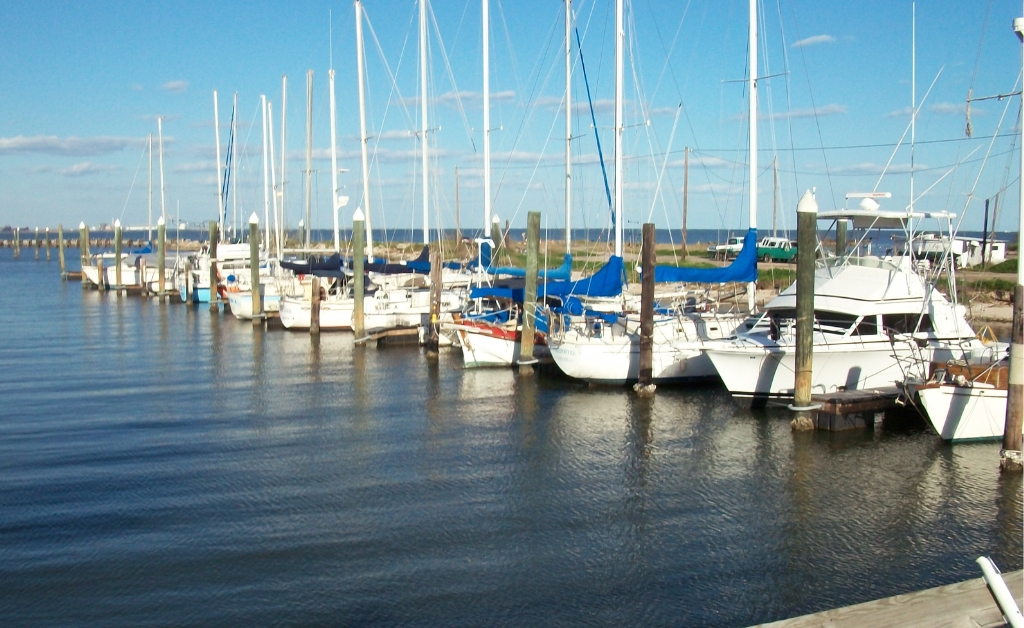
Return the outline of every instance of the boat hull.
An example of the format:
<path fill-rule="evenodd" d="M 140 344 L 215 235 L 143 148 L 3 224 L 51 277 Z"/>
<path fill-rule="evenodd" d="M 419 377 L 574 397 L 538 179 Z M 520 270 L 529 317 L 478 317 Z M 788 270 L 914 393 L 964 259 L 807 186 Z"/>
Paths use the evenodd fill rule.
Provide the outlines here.
<path fill-rule="evenodd" d="M 932 427 L 943 440 L 957 442 L 1001 439 L 1004 435 L 1007 400 L 1007 391 L 994 388 L 974 386 L 959 386 L 951 384 L 925 385 L 916 390 L 919 401 Z"/>

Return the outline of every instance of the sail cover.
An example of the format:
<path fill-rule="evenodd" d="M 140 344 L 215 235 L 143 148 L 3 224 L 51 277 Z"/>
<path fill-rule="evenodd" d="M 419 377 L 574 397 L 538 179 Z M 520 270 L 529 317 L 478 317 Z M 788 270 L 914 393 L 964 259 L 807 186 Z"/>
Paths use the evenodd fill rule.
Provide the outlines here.
<path fill-rule="evenodd" d="M 624 264 L 621 256 L 611 256 L 606 264 L 591 276 L 577 281 L 566 281 L 548 282 L 545 289 L 547 296 L 564 297 L 571 294 L 595 297 L 611 297 L 619 295 L 626 282 Z"/>
<path fill-rule="evenodd" d="M 671 266 L 655 266 L 655 282 L 683 282 L 708 283 L 753 282 L 757 280 L 757 230 L 752 228 L 747 231 L 741 251 L 735 260 L 729 266 L 718 268 L 687 268 Z"/>
<path fill-rule="evenodd" d="M 569 280 L 571 275 L 572 258 L 571 254 L 565 254 L 562 265 L 556 268 L 542 269 L 537 272 L 541 280 Z M 499 275 L 504 275 L 514 277 L 526 277 L 526 270 L 518 267 L 492 267 L 486 269 L 490 274 Z"/>

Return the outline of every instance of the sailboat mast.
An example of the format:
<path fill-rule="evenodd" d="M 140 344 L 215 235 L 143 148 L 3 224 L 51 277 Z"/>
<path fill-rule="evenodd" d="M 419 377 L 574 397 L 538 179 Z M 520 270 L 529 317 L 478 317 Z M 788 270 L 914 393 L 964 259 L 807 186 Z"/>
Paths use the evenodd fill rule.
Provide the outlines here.
<path fill-rule="evenodd" d="M 419 13 L 420 47 L 421 115 L 421 163 L 423 180 L 422 185 L 423 224 L 423 244 L 429 244 L 429 232 L 428 225 L 429 211 L 428 200 L 429 196 L 428 181 L 428 153 L 427 130 L 427 61 L 426 57 L 427 51 L 427 43 L 426 0 L 420 0 Z"/>
<path fill-rule="evenodd" d="M 282 79 L 281 131 L 281 156 L 280 189 L 279 193 L 280 199 L 280 221 L 278 229 L 278 255 L 280 259 L 281 244 L 284 239 L 285 221 L 285 197 L 286 165 L 286 114 L 287 92 L 287 76 L 283 74 Z"/>
<path fill-rule="evenodd" d="M 313 69 L 307 70 L 307 110 L 306 133 L 306 161 L 305 184 L 305 219 L 304 248 L 308 250 L 310 246 L 311 214 L 311 171 L 312 149 L 312 105 L 313 83 Z"/>
<path fill-rule="evenodd" d="M 482 55 L 483 77 L 483 147 L 484 169 L 483 175 L 484 181 L 484 234 L 490 228 L 491 214 L 492 209 L 490 155 L 490 100 L 489 77 L 489 0 L 482 0 Z"/>
<path fill-rule="evenodd" d="M 161 216 L 166 224 L 165 195 L 164 172 L 163 161 L 162 138 L 162 117 L 158 117 L 158 150 L 160 177 L 161 211 Z"/>
<path fill-rule="evenodd" d="M 748 93 L 749 97 L 748 124 L 749 158 L 749 228 L 756 231 L 757 225 L 757 162 L 758 152 L 757 117 L 757 0 L 749 0 L 749 7 L 748 47 L 749 59 Z M 748 309 L 752 312 L 755 306 L 756 282 L 749 282 L 747 286 L 747 293 Z"/>
<path fill-rule="evenodd" d="M 152 135 L 150 132 L 148 141 L 149 163 L 149 175 L 148 198 L 148 208 L 147 231 L 147 240 L 152 241 L 152 194 L 153 172 L 152 143 Z"/>
<path fill-rule="evenodd" d="M 215 167 L 217 172 L 217 217 L 219 228 L 219 232 L 218 241 L 222 241 L 224 229 L 223 218 L 224 205 L 223 190 L 223 176 L 221 168 L 221 152 L 219 128 L 219 118 L 218 95 L 217 90 L 213 90 L 214 118 L 216 157 Z"/>
<path fill-rule="evenodd" d="M 233 213 L 232 228 L 233 233 L 237 239 L 238 214 L 237 211 L 237 186 L 236 165 L 237 159 L 233 156 L 231 160 L 231 170 L 230 177 L 232 190 L 230 195 L 232 200 Z M 237 91 L 233 96 L 232 119 L 232 138 L 237 138 Z M 234 149 L 234 139 L 233 141 L 233 151 Z"/>
<path fill-rule="evenodd" d="M 263 168 L 264 190 L 264 240 L 263 245 L 265 251 L 269 251 L 269 224 L 270 216 L 269 211 L 270 203 L 268 151 L 267 110 L 267 104 L 265 95 L 261 95 L 263 143 Z"/>
<path fill-rule="evenodd" d="M 267 102 L 268 131 L 270 158 L 270 170 L 272 194 L 273 222 L 274 236 L 275 244 L 274 249 L 279 260 L 281 257 L 281 247 L 279 223 L 278 187 L 276 177 L 276 170 L 273 166 L 275 154 L 274 148 L 273 129 L 272 103 Z"/>
<path fill-rule="evenodd" d="M 615 255 L 622 257 L 622 148 L 621 144 L 622 128 L 623 70 L 623 42 L 624 38 L 623 21 L 623 0 L 616 0 L 615 51 L 615 85 L 614 108 L 614 193 Z"/>
<path fill-rule="evenodd" d="M 565 114 L 565 135 L 566 139 L 565 152 L 565 250 L 565 254 L 571 254 L 571 242 L 572 238 L 571 223 L 571 152 L 572 130 L 572 91 L 571 82 L 572 78 L 571 45 L 572 0 L 565 0 Z"/>
<path fill-rule="evenodd" d="M 332 184 L 332 207 L 334 234 L 334 251 L 340 252 L 339 210 L 338 201 L 338 179 L 337 156 L 336 127 L 335 94 L 335 74 L 333 68 L 328 71 L 329 85 L 330 125 L 331 129 L 331 162 L 332 174 L 331 178 Z"/>
<path fill-rule="evenodd" d="M 368 163 L 368 138 L 366 130 L 364 55 L 364 44 L 362 28 L 362 5 L 360 0 L 356 0 L 355 4 L 356 16 L 358 94 L 359 98 L 361 151 L 363 194 L 363 208 L 366 236 L 366 244 L 369 260 L 373 263 L 373 247 L 370 199 L 369 170 Z M 353 252 L 360 255 L 364 252 Z"/>

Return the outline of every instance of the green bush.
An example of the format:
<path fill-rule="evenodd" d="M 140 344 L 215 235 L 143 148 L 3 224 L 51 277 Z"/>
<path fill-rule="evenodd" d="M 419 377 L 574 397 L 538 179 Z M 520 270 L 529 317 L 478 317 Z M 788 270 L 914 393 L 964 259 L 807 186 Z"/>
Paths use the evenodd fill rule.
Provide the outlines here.
<path fill-rule="evenodd" d="M 1018 266 L 1018 259 L 1009 259 L 1000 263 L 982 269 L 987 272 L 1004 273 L 1016 273 Z"/>

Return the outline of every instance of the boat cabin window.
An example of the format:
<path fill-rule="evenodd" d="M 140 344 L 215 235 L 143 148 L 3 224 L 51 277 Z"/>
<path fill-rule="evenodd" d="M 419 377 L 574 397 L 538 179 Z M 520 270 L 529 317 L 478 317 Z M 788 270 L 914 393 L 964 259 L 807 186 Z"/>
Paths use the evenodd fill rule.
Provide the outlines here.
<path fill-rule="evenodd" d="M 822 331 L 845 334 L 857 322 L 858 316 L 843 313 L 826 311 L 815 311 L 816 327 Z"/>
<path fill-rule="evenodd" d="M 877 320 L 877 315 L 867 315 L 869 316 L 864 316 L 858 324 L 854 332 L 856 335 L 865 336 L 877 335 L 878 331 Z"/>
<path fill-rule="evenodd" d="M 911 334 L 917 332 L 931 332 L 933 329 L 929 316 L 926 314 L 922 316 L 918 314 L 882 314 L 882 326 L 888 333 Z"/>

